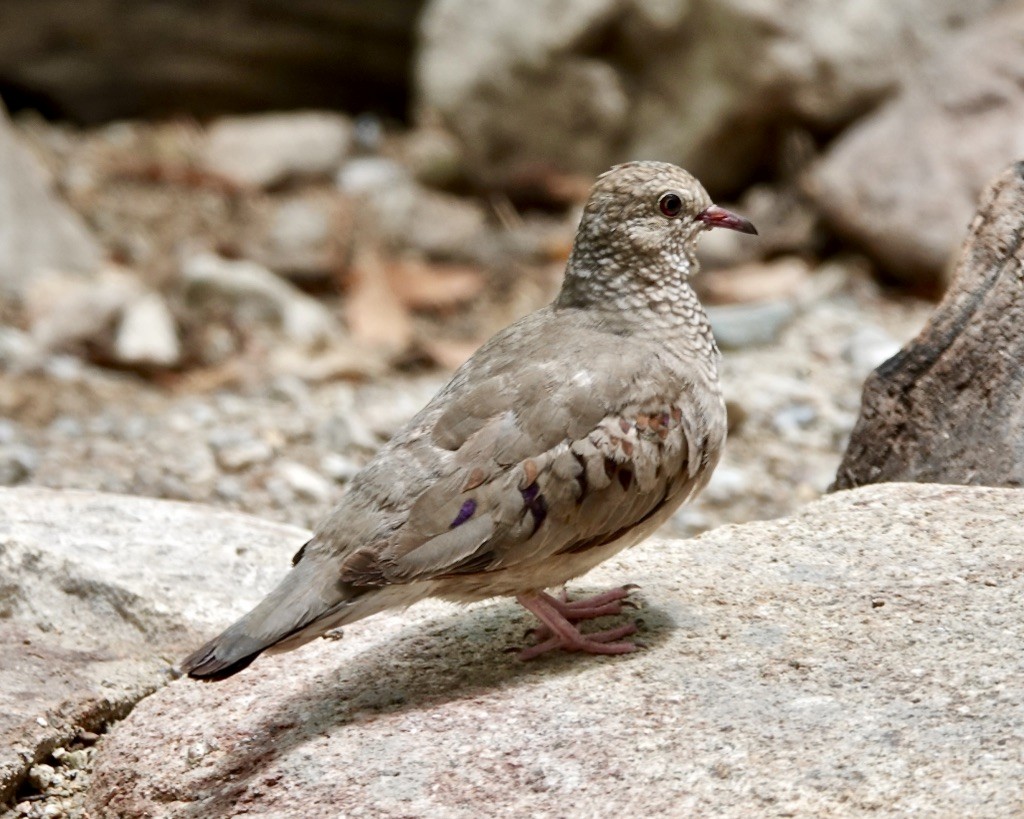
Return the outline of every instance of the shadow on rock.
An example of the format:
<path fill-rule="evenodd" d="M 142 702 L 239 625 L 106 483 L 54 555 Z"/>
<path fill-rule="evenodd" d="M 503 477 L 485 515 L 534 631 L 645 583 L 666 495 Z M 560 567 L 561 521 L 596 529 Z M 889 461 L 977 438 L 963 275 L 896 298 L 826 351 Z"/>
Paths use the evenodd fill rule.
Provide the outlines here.
<path fill-rule="evenodd" d="M 328 735 L 353 723 L 367 724 L 387 715 L 414 709 L 435 708 L 450 702 L 484 695 L 494 689 L 522 684 L 554 675 L 567 676 L 594 671 L 595 667 L 632 662 L 643 652 L 613 657 L 556 652 L 529 662 L 519 662 L 515 653 L 528 642 L 532 619 L 508 600 L 467 612 L 421 621 L 401 630 L 391 639 L 356 655 L 335 669 L 319 674 L 301 689 L 274 706 L 253 731 L 231 751 L 224 763 L 193 784 L 196 801 L 186 816 L 227 815 L 255 777 L 274 762 L 311 739 Z M 656 650 L 676 625 L 665 610 L 638 599 L 639 609 L 634 612 L 640 626 L 637 638 L 648 650 Z M 302 662 L 301 651 L 283 656 L 278 662 Z M 623 616 L 596 621 L 591 629 L 609 627 L 601 623 L 622 622 Z M 355 627 L 372 628 L 372 619 Z M 259 664 L 246 674 L 261 673 Z"/>

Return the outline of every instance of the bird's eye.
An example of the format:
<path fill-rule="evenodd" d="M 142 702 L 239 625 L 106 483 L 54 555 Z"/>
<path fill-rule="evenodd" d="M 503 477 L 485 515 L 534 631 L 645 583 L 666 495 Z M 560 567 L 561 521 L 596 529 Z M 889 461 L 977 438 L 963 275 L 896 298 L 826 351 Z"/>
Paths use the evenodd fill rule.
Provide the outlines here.
<path fill-rule="evenodd" d="M 662 195 L 659 200 L 659 208 L 662 214 L 669 218 L 677 217 L 681 212 L 683 208 L 683 202 L 681 198 L 677 193 L 669 192 Z"/>

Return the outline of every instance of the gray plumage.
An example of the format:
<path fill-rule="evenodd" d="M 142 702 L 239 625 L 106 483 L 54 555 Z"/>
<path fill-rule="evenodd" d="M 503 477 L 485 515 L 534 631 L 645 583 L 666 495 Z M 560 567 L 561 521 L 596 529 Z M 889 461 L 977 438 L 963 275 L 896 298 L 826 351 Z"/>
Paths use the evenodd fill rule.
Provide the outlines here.
<path fill-rule="evenodd" d="M 754 233 L 751 224 L 713 205 L 700 184 L 686 172 L 667 163 L 635 162 L 613 168 L 598 179 L 585 208 L 560 294 L 553 304 L 532 313 L 490 339 L 457 371 L 449 383 L 354 477 L 350 490 L 297 555 L 293 570 L 255 609 L 184 661 L 183 669 L 193 677 L 219 679 L 246 667 L 262 650 L 290 650 L 334 628 L 394 606 L 405 606 L 430 595 L 464 603 L 499 595 L 516 596 L 558 634 L 569 633 L 545 614 L 557 603 L 542 590 L 561 585 L 648 535 L 707 483 L 725 442 L 726 416 L 717 376 L 718 354 L 705 313 L 687 280 L 698 269 L 693 250 L 700 232 L 718 226 Z M 595 648 L 583 640 L 556 638 L 553 647 L 623 652 L 633 645 L 606 640 L 605 648 Z"/>

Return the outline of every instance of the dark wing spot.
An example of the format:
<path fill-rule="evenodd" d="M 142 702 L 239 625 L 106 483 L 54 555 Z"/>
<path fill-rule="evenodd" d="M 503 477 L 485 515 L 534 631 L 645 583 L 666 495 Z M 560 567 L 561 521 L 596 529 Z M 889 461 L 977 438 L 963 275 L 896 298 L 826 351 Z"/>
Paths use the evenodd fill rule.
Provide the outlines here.
<path fill-rule="evenodd" d="M 450 528 L 454 528 L 464 523 L 470 519 L 476 511 L 477 503 L 475 499 L 469 498 L 462 505 L 459 512 L 450 525 Z"/>
<path fill-rule="evenodd" d="M 544 497 L 540 494 L 530 507 L 530 511 L 533 516 L 534 522 L 533 529 L 531 535 L 537 532 L 537 531 L 546 518 L 548 511 L 548 506 Z"/>
<path fill-rule="evenodd" d="M 576 478 L 579 489 L 579 494 L 577 500 L 577 504 L 581 504 L 585 499 L 589 490 L 585 459 L 578 453 L 573 452 L 574 455 L 580 467 L 580 470 Z"/>
<path fill-rule="evenodd" d="M 547 516 L 548 510 L 548 506 L 545 498 L 539 492 L 539 486 L 534 484 L 520 491 L 523 498 L 525 507 L 532 514 L 534 523 L 531 535 L 536 532 Z"/>
<path fill-rule="evenodd" d="M 292 566 L 295 566 L 303 557 L 305 553 L 307 547 L 312 543 L 312 539 L 306 542 L 295 554 L 292 559 Z"/>

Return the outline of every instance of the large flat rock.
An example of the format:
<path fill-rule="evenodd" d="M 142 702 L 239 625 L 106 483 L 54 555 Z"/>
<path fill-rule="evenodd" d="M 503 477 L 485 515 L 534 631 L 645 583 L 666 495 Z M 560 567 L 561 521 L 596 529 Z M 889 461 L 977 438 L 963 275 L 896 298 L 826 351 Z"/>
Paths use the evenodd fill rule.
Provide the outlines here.
<path fill-rule="evenodd" d="M 654 541 L 635 549 L 585 578 L 584 588 L 638 581 L 648 650 L 618 658 L 559 655 L 522 665 L 507 650 L 519 644 L 529 620 L 508 600 L 462 609 L 432 602 L 348 627 L 341 641 L 315 643 L 289 655 L 261 658 L 251 669 L 219 685 L 179 680 L 148 697 L 102 741 L 88 803 L 94 815 L 107 817 L 512 816 L 782 816 L 865 815 L 1007 816 L 1024 810 L 1024 663 L 1020 646 L 1024 635 L 1024 491 L 889 483 L 829 496 L 791 519 L 723 528 L 691 541 Z"/>
<path fill-rule="evenodd" d="M 126 714 L 139 699 L 171 680 L 171 664 L 205 634 L 251 607 L 288 568 L 288 556 L 305 538 L 302 530 L 197 505 L 96 493 L 22 488 L 0 490 L 0 765 L 0 805 L 10 797 L 32 764 L 73 738 L 80 728 L 92 730 Z"/>

